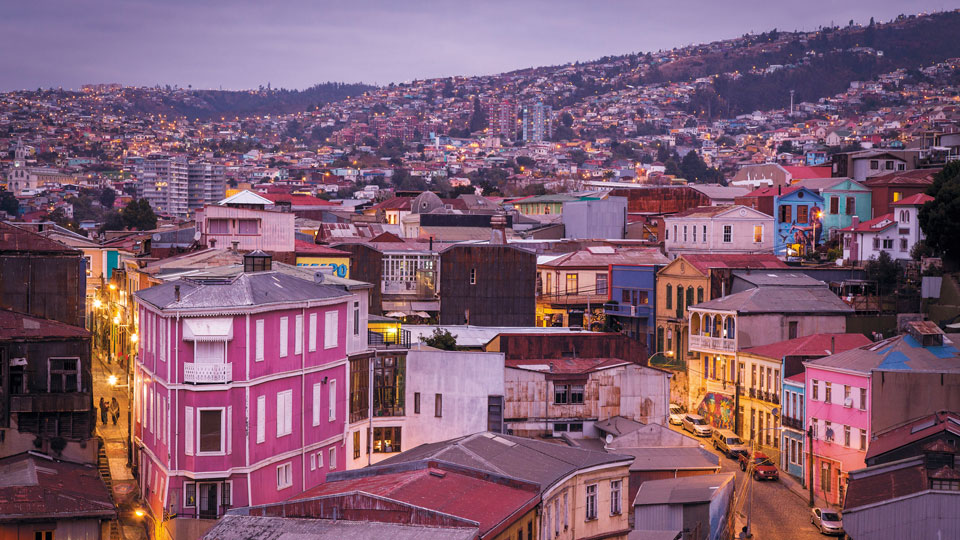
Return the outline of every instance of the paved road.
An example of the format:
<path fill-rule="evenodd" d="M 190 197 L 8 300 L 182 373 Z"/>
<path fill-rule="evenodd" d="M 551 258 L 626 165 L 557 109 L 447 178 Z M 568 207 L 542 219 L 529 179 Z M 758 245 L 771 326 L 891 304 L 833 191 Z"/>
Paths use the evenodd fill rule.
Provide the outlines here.
<path fill-rule="evenodd" d="M 820 535 L 818 530 L 810 523 L 810 509 L 806 501 L 780 482 L 768 482 L 755 482 L 751 523 L 754 540 L 823 540 L 830 537 Z M 741 471 L 736 461 L 727 458 L 714 450 L 708 439 L 703 439 L 704 447 L 709 451 L 719 455 L 722 473 L 736 473 L 736 483 L 735 492 L 738 498 L 742 495 L 748 495 L 740 508 L 741 519 L 745 521 L 748 513 L 749 505 L 749 492 L 747 484 L 747 475 Z M 682 431 L 676 426 L 671 426 L 673 430 Z"/>

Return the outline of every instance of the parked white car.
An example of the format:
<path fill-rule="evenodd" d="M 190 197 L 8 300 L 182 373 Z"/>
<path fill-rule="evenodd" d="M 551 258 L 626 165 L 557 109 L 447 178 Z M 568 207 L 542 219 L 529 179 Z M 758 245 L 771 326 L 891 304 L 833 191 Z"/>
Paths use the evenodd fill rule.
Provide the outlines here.
<path fill-rule="evenodd" d="M 669 404 L 669 423 L 673 425 L 682 425 L 684 414 L 680 406 L 676 404 Z"/>
<path fill-rule="evenodd" d="M 844 536 L 841 514 L 829 509 L 823 508 L 813 508 L 810 522 L 819 528 L 821 534 Z"/>

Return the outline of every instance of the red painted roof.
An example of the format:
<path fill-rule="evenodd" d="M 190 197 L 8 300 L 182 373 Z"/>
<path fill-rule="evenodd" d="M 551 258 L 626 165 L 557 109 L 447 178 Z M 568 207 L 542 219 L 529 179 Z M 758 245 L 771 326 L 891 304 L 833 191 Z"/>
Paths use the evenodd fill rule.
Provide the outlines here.
<path fill-rule="evenodd" d="M 0 459 L 0 478 L 5 479 L 0 488 L 0 522 L 17 522 L 31 520 L 55 521 L 82 517 L 86 519 L 111 519 L 117 515 L 112 499 L 95 466 L 56 460 L 31 453 L 23 453 Z"/>
<path fill-rule="evenodd" d="M 783 166 L 783 168 L 791 174 L 794 180 L 800 179 L 823 178 L 828 178 L 832 176 L 832 168 L 829 166 L 820 166 L 816 167 L 806 166 Z"/>
<path fill-rule="evenodd" d="M 805 382 L 805 372 L 801 372 L 794 375 L 785 378 L 785 381 L 791 381 L 789 382 L 800 383 L 802 386 Z"/>
<path fill-rule="evenodd" d="M 923 193 L 918 193 L 908 197 L 892 203 L 893 206 L 921 206 L 927 202 L 935 199 L 930 196 Z"/>
<path fill-rule="evenodd" d="M 350 256 L 350 253 L 332 248 L 327 246 L 315 244 L 300 240 L 295 240 L 295 254 L 314 255 L 323 255 L 347 257 Z"/>
<path fill-rule="evenodd" d="M 748 348 L 741 352 L 759 356 L 779 360 L 785 356 L 822 357 L 860 347 L 870 344 L 872 341 L 862 334 L 850 333 L 839 333 L 835 334 L 821 333 L 760 346 Z"/>
<path fill-rule="evenodd" d="M 903 425 L 875 434 L 876 438 L 870 443 L 865 458 L 869 459 L 878 456 L 916 441 L 924 439 L 942 431 L 949 430 L 960 435 L 960 413 L 942 411 L 937 413 L 917 418 Z"/>
<path fill-rule="evenodd" d="M 335 203 L 316 197 L 308 195 L 296 195 L 285 193 L 265 193 L 261 196 L 276 203 L 281 202 L 288 202 L 294 206 L 337 206 Z"/>
<path fill-rule="evenodd" d="M 879 232 L 897 224 L 895 222 L 893 213 L 888 213 L 868 221 L 860 223 L 854 228 L 853 226 L 841 229 L 838 231 L 849 232 Z M 885 220 L 890 221 L 885 225 L 879 225 Z"/>
<path fill-rule="evenodd" d="M 680 256 L 703 274 L 707 274 L 710 268 L 731 268 L 735 269 L 758 268 L 790 268 L 773 254 L 685 254 Z"/>
<path fill-rule="evenodd" d="M 470 475 L 445 468 L 431 466 L 419 469 L 399 472 L 384 471 L 379 474 L 329 481 L 290 499 L 299 500 L 358 491 L 399 501 L 478 522 L 481 536 L 540 496 L 535 484 L 509 484 L 484 478 L 484 473 Z"/>
<path fill-rule="evenodd" d="M 84 328 L 69 325 L 61 322 L 35 317 L 4 309 L 0 309 L 0 340 L 12 339 L 51 338 L 89 337 L 90 333 Z"/>
<path fill-rule="evenodd" d="M 926 468 L 921 464 L 895 469 L 887 472 L 860 478 L 851 479 L 848 485 L 848 490 L 844 505 L 845 510 L 901 497 L 929 489 L 929 482 L 926 476 Z"/>

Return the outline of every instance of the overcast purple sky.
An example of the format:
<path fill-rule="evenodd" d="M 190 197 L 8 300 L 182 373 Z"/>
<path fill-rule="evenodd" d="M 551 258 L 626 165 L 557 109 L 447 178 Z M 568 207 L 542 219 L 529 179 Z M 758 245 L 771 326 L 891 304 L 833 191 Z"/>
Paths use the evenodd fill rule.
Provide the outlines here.
<path fill-rule="evenodd" d="M 636 0 L 632 1 L 568 0 L 382 1 L 349 0 L 12 0 L 4 4 L 0 18 L 0 90 L 57 86 L 74 89 L 85 83 L 114 82 L 137 85 L 174 84 L 204 88 L 252 88 L 269 82 L 275 87 L 302 88 L 325 80 L 384 84 L 420 78 L 495 73 L 528 66 L 550 65 L 639 51 L 651 51 L 770 30 L 814 29 L 823 24 L 888 20 L 899 14 L 957 8 L 956 2 L 941 0 L 809 0 L 788 3 L 782 0 Z"/>

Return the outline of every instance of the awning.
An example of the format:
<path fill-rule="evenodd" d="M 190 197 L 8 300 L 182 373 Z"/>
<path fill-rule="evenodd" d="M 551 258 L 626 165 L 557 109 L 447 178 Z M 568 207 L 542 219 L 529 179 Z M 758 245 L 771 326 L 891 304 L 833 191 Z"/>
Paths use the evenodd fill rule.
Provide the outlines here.
<path fill-rule="evenodd" d="M 400 311 L 393 311 L 386 313 L 387 318 L 388 317 L 403 317 L 407 316 L 407 313 Z"/>
<path fill-rule="evenodd" d="M 412 301 L 410 303 L 412 310 L 417 311 L 440 311 L 440 301 Z"/>
<path fill-rule="evenodd" d="M 411 311 L 411 303 L 402 301 L 401 302 L 389 301 L 382 301 L 382 309 L 387 312 L 392 311 Z"/>
<path fill-rule="evenodd" d="M 422 311 L 418 311 L 413 314 L 423 318 L 429 318 L 430 316 L 430 314 L 426 312 Z"/>
<path fill-rule="evenodd" d="M 184 319 L 183 339 L 195 341 L 227 341 L 233 338 L 232 326 L 233 318 L 197 318 L 197 319 Z"/>

